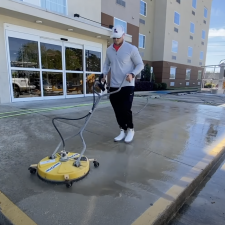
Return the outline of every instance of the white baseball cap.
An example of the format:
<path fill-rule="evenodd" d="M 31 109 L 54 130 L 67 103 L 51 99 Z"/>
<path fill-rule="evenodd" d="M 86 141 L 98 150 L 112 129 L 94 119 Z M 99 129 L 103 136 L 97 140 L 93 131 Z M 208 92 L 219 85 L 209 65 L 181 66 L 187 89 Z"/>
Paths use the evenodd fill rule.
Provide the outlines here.
<path fill-rule="evenodd" d="M 113 38 L 121 38 L 124 33 L 125 33 L 124 30 L 123 26 L 119 25 L 115 26 L 112 28 L 112 33 L 110 37 Z"/>

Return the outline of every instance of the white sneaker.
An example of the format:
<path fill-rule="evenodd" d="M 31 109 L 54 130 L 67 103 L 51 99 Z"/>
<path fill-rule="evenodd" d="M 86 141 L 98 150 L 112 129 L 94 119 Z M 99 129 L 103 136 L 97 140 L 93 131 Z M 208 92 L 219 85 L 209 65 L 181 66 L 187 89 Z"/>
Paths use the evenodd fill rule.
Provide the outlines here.
<path fill-rule="evenodd" d="M 128 143 L 132 142 L 134 135 L 135 134 L 134 129 L 128 129 L 128 131 L 127 135 L 125 139 L 125 142 Z"/>
<path fill-rule="evenodd" d="M 116 142 L 122 141 L 125 137 L 126 135 L 124 130 L 122 129 L 121 128 L 120 135 L 115 138 L 114 139 L 115 143 Z"/>

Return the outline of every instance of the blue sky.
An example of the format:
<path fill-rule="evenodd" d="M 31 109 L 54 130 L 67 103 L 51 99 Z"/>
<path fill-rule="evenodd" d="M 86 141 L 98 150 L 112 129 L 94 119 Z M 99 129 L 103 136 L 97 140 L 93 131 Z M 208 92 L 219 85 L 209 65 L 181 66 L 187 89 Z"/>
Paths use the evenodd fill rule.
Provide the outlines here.
<path fill-rule="evenodd" d="M 208 44 L 206 60 L 206 65 L 218 65 L 221 60 L 225 58 L 225 0 L 213 0 L 212 3 L 211 15 L 210 22 L 210 26 Z"/>

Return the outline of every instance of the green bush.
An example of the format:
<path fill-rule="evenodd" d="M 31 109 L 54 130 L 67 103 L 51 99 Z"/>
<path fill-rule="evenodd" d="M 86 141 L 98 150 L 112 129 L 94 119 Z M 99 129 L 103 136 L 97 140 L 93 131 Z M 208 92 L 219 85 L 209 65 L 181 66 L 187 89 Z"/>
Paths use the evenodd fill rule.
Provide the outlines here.
<path fill-rule="evenodd" d="M 165 83 L 161 83 L 162 87 L 162 90 L 166 90 L 167 88 L 167 84 Z"/>
<path fill-rule="evenodd" d="M 162 88 L 162 84 L 160 83 L 158 83 L 158 89 L 161 90 Z"/>
<path fill-rule="evenodd" d="M 153 89 L 156 90 L 158 89 L 158 84 L 157 83 L 153 83 Z"/>
<path fill-rule="evenodd" d="M 211 83 L 207 83 L 203 86 L 206 88 L 212 88 L 212 84 Z"/>

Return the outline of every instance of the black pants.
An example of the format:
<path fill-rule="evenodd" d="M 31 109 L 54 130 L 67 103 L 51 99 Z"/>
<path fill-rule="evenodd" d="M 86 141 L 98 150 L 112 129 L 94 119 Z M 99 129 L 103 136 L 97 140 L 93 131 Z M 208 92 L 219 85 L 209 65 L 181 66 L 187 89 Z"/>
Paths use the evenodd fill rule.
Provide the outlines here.
<path fill-rule="evenodd" d="M 134 128 L 133 124 L 132 111 L 131 111 L 134 94 L 134 87 L 132 86 L 125 86 L 127 87 L 122 87 L 120 91 L 114 94 L 110 95 L 110 101 L 115 113 L 117 121 L 119 125 L 119 127 L 125 130 L 127 130 L 127 128 L 131 128 L 132 130 Z M 112 92 L 118 90 L 118 88 L 110 88 L 110 92 Z"/>

